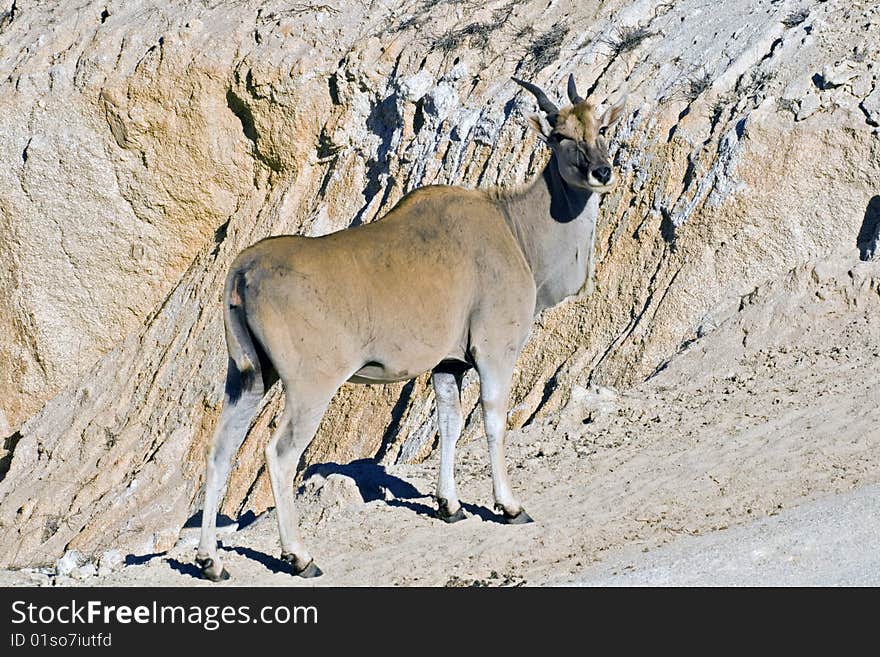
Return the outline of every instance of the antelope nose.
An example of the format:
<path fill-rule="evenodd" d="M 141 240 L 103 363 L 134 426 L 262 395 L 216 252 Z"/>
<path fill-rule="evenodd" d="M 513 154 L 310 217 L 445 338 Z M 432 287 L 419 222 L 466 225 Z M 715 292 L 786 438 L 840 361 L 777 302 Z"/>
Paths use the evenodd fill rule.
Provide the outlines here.
<path fill-rule="evenodd" d="M 608 183 L 611 177 L 611 169 L 608 167 L 600 167 L 593 170 L 592 174 L 598 181 L 604 184 Z"/>

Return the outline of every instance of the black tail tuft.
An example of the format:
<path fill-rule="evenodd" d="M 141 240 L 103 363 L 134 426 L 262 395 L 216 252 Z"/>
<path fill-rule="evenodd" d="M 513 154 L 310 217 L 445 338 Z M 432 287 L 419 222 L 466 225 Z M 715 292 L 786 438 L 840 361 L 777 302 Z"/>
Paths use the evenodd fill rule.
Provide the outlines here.
<path fill-rule="evenodd" d="M 256 372 L 252 369 L 240 370 L 233 359 L 229 357 L 225 389 L 225 394 L 230 403 L 236 403 L 240 398 L 243 392 L 252 390 L 256 381 Z"/>
<path fill-rule="evenodd" d="M 226 307 L 224 312 L 227 348 L 229 356 L 226 387 L 226 395 L 233 404 L 240 398 L 243 392 L 252 390 L 260 377 L 260 362 L 259 353 L 247 323 L 245 308 L 246 284 L 244 272 L 238 271 L 230 275 L 224 297 Z"/>

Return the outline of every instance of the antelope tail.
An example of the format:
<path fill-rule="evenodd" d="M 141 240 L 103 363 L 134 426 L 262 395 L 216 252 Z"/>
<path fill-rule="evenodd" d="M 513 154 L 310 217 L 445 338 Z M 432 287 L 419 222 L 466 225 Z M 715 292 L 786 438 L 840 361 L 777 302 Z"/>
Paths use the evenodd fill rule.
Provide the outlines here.
<path fill-rule="evenodd" d="M 245 272 L 237 271 L 229 277 L 224 296 L 224 315 L 227 347 L 229 358 L 226 387 L 226 394 L 231 403 L 235 403 L 244 391 L 250 391 L 261 375 L 259 354 L 255 346 L 252 334 L 247 324 L 245 309 Z"/>

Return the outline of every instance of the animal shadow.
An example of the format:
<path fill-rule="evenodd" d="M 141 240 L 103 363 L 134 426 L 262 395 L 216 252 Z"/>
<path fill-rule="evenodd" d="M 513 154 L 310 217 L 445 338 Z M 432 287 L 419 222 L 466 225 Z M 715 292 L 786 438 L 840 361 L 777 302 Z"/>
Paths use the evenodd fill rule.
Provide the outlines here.
<path fill-rule="evenodd" d="M 434 518 L 436 517 L 436 510 L 432 507 L 422 503 L 401 499 L 386 500 L 387 505 L 392 507 L 408 509 L 419 515 Z"/>
<path fill-rule="evenodd" d="M 151 553 L 142 555 L 129 554 L 124 557 L 124 565 L 127 566 L 142 565 L 147 563 L 153 559 L 159 557 L 164 556 L 167 552 L 159 552 L 155 553 Z"/>
<path fill-rule="evenodd" d="M 163 561 L 173 570 L 183 575 L 198 579 L 203 579 L 202 574 L 199 568 L 195 564 L 182 562 L 173 558 L 167 558 Z M 143 565 L 157 558 L 165 556 L 168 552 L 160 552 L 141 555 L 128 554 L 123 561 L 125 566 Z"/>
<path fill-rule="evenodd" d="M 233 519 L 228 516 L 218 513 L 216 525 L 219 532 L 233 525 L 233 531 L 239 531 L 247 527 L 255 522 L 259 516 L 252 511 L 247 511 L 236 519 Z M 199 510 L 187 520 L 182 529 L 191 528 L 201 528 L 203 516 L 203 511 Z"/>
<path fill-rule="evenodd" d="M 508 524 L 504 516 L 486 507 L 476 505 L 462 502 L 461 504 L 465 511 L 473 515 L 480 517 L 483 521 L 492 522 L 499 524 Z"/>
<path fill-rule="evenodd" d="M 204 579 L 201 571 L 199 567 L 192 563 L 186 563 L 172 558 L 170 558 L 165 561 L 171 569 L 183 575 L 198 579 Z"/>
<path fill-rule="evenodd" d="M 303 476 L 303 481 L 316 474 L 325 477 L 335 474 L 340 474 L 349 477 L 354 480 L 364 501 L 384 500 L 386 489 L 396 500 L 403 500 L 424 497 L 422 493 L 411 484 L 400 478 L 387 473 L 385 467 L 370 459 L 360 459 L 347 464 L 329 463 L 316 464 L 307 468 Z"/>
<path fill-rule="evenodd" d="M 500 514 L 496 513 L 485 507 L 468 503 L 462 502 L 461 506 L 470 515 L 480 517 L 483 521 L 501 524 L 507 524 L 506 519 Z M 438 518 L 436 509 L 428 505 L 407 500 L 400 500 L 396 499 L 385 502 L 389 506 L 407 508 L 420 515 L 426 516 L 434 519 Z"/>
<path fill-rule="evenodd" d="M 258 563 L 262 565 L 273 573 L 282 573 L 294 575 L 293 567 L 290 563 L 257 550 L 242 546 L 227 546 L 221 545 L 220 549 L 229 552 L 233 552 Z"/>
<path fill-rule="evenodd" d="M 419 515 L 432 518 L 437 518 L 435 507 L 413 500 L 427 496 L 408 482 L 388 473 L 383 466 L 370 459 L 360 459 L 347 464 L 328 463 L 316 464 L 305 470 L 303 481 L 316 474 L 326 477 L 332 474 L 342 474 L 354 480 L 364 501 L 383 500 L 387 506 L 408 509 Z M 463 508 L 472 515 L 478 516 L 485 521 L 506 524 L 504 517 L 485 507 L 463 503 Z M 392 494 L 393 499 L 386 499 L 384 493 L 385 489 Z"/>

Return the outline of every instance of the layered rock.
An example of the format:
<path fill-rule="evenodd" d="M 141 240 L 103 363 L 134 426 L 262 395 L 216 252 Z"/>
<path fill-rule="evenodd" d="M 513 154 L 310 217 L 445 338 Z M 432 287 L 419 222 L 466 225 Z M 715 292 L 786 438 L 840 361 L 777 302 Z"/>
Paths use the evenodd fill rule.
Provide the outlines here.
<path fill-rule="evenodd" d="M 316 235 L 377 219 L 408 191 L 426 183 L 515 186 L 537 174 L 548 155 L 523 125 L 534 100 L 508 80 L 515 73 L 557 93 L 570 71 L 598 100 L 630 91 L 629 112 L 614 140 L 622 183 L 602 200 L 594 292 L 543 313 L 517 367 L 511 422 L 515 425 L 562 406 L 574 384 L 603 383 L 621 387 L 644 378 L 694 335 L 712 330 L 716 310 L 800 262 L 833 251 L 876 241 L 876 211 L 871 209 L 880 167 L 876 104 L 879 9 L 871 2 L 682 1 L 378 3 L 370 5 L 180 2 L 53 3 L 50 7 L 7 1 L 0 36 L 4 169 L 0 176 L 0 391 L 0 428 L 6 432 L 0 482 L 0 566 L 51 563 L 67 549 L 95 555 L 109 549 L 146 553 L 168 548 L 199 503 L 204 451 L 219 411 L 226 362 L 219 299 L 226 267 L 238 251 L 264 236 L 293 232 Z M 304 460 L 312 463 L 378 456 L 386 462 L 421 459 L 433 447 L 432 394 L 424 376 L 408 384 L 342 388 Z M 234 469 L 224 510 L 231 515 L 272 505 L 261 449 L 280 412 L 278 389 L 270 393 Z M 479 426 L 474 377 L 465 388 L 469 438 Z"/>

